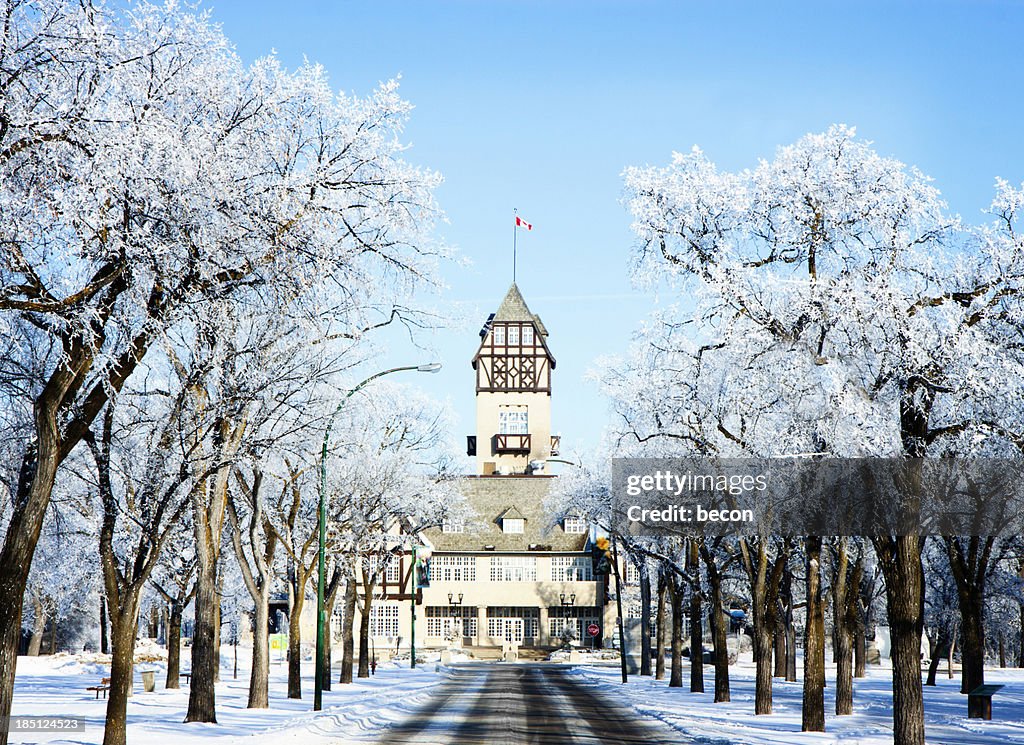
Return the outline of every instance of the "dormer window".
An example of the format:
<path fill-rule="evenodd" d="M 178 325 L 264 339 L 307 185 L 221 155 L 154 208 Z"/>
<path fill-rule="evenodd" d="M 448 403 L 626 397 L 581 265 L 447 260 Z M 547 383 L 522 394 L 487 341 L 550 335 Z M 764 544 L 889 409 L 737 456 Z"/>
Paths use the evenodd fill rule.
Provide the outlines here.
<path fill-rule="evenodd" d="M 534 345 L 534 330 L 532 326 L 527 325 L 522 327 L 522 344 L 525 346 Z"/>
<path fill-rule="evenodd" d="M 442 522 L 442 533 L 463 533 L 465 528 L 464 522 L 457 520 L 447 520 Z"/>
<path fill-rule="evenodd" d="M 493 329 L 492 333 L 493 335 L 493 344 L 497 346 L 505 346 L 505 326 L 501 325 L 496 325 Z"/>
<path fill-rule="evenodd" d="M 586 522 L 583 518 L 576 516 L 566 516 L 563 521 L 563 528 L 565 533 L 570 534 L 582 534 L 587 532 L 587 526 Z"/>
<path fill-rule="evenodd" d="M 502 523 L 502 529 L 505 534 L 520 534 L 524 533 L 525 521 L 523 518 L 503 518 Z"/>
<path fill-rule="evenodd" d="M 508 327 L 508 346 L 515 346 L 519 345 L 520 327 L 512 325 Z"/>

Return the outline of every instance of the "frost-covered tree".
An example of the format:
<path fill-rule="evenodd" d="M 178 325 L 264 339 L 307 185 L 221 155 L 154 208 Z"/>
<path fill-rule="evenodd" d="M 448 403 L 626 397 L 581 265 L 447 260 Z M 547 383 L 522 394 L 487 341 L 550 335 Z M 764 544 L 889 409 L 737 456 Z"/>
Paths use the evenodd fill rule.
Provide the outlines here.
<path fill-rule="evenodd" d="M 659 373 L 646 379 L 634 399 L 656 405 L 636 406 L 653 436 L 682 438 L 713 454 L 924 457 L 955 446 L 960 454 L 973 453 L 976 438 L 1019 441 L 1020 351 L 1014 340 L 1020 321 L 1024 255 L 1015 225 L 1023 193 L 999 181 L 992 226 L 968 230 L 947 214 L 937 189 L 915 169 L 878 154 L 848 128 L 839 126 L 779 149 L 774 159 L 739 173 L 720 172 L 700 150 L 675 155 L 668 168 L 627 168 L 625 190 L 639 244 L 635 267 L 639 281 L 666 282 L 694 300 L 691 308 L 667 314 L 645 332 L 641 359 L 657 359 Z M 875 537 L 875 550 L 886 580 L 888 615 L 893 636 L 894 737 L 899 745 L 919 745 L 925 740 L 919 663 L 922 581 L 920 536 Z"/>
<path fill-rule="evenodd" d="M 0 300 L 0 334 L 18 362 L 3 369 L 32 375 L 4 386 L 3 416 L 20 428 L 17 483 L 0 558 L 0 718 L 10 711 L 22 601 L 34 550 L 59 467 L 81 441 L 112 395 L 120 390 L 147 353 L 187 311 L 212 317 L 239 299 L 276 305 L 319 287 L 322 318 L 342 334 L 365 326 L 353 309 L 381 303 L 430 274 L 422 238 L 433 222 L 435 177 L 403 162 L 398 134 L 409 109 L 390 82 L 365 99 L 333 93 L 322 68 L 310 64 L 289 72 L 271 57 L 244 68 L 217 26 L 205 15 L 140 1 L 126 10 L 60 0 L 13 1 L 0 8 Z M 201 550 L 196 642 L 203 664 L 194 669 L 188 721 L 215 721 L 209 628 L 213 591 L 208 587 L 210 558 Z"/>

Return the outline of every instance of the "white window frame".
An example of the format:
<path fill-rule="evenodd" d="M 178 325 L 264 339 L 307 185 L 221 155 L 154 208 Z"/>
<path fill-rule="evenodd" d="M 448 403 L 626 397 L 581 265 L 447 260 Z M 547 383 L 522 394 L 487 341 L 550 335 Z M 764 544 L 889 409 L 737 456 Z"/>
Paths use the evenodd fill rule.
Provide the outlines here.
<path fill-rule="evenodd" d="M 588 532 L 588 527 L 587 522 L 584 518 L 577 516 L 566 516 L 563 520 L 563 529 L 566 534 L 584 534 Z"/>
<path fill-rule="evenodd" d="M 515 325 L 510 325 L 507 330 L 508 346 L 520 346 L 520 327 Z"/>
<path fill-rule="evenodd" d="M 504 346 L 506 338 L 505 330 L 505 326 L 501 325 L 497 325 L 492 329 L 493 343 L 496 346 Z"/>
<path fill-rule="evenodd" d="M 502 529 L 505 534 L 523 534 L 525 531 L 525 518 L 502 518 Z"/>
<path fill-rule="evenodd" d="M 522 345 L 527 346 L 532 346 L 535 342 L 534 328 L 530 325 L 524 325 L 522 328 L 521 337 Z"/>
<path fill-rule="evenodd" d="M 536 557 L 510 556 L 496 556 L 490 558 L 490 581 L 524 581 L 537 582 Z"/>
<path fill-rule="evenodd" d="M 387 562 L 384 571 L 384 579 L 387 584 L 399 584 L 401 581 L 401 569 L 400 560 L 397 555 L 392 555 Z"/>
<path fill-rule="evenodd" d="M 465 525 L 464 521 L 458 520 L 446 520 L 442 522 L 442 533 L 464 533 L 465 529 Z"/>
<path fill-rule="evenodd" d="M 396 638 L 399 634 L 399 607 L 397 603 L 390 603 L 382 604 L 376 603 L 371 606 L 370 619 L 370 636 Z"/>
<path fill-rule="evenodd" d="M 448 582 L 471 582 L 476 581 L 476 558 L 472 556 L 456 556 L 434 555 L 431 561 L 431 581 Z"/>
<path fill-rule="evenodd" d="M 523 435 L 530 434 L 529 425 L 528 407 L 524 406 L 504 406 L 499 408 L 499 427 L 498 434 L 504 434 Z"/>
<path fill-rule="evenodd" d="M 551 556 L 551 582 L 581 582 L 594 580 L 592 563 L 590 557 L 555 556 Z"/>

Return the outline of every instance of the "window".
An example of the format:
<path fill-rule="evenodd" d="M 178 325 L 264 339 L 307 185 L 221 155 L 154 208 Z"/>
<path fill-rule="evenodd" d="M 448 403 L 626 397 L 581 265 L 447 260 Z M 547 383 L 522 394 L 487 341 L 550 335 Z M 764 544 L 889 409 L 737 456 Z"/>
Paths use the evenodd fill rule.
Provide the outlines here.
<path fill-rule="evenodd" d="M 465 528 L 464 522 L 460 520 L 446 520 L 442 522 L 442 533 L 463 533 Z"/>
<path fill-rule="evenodd" d="M 592 563 L 589 557 L 552 556 L 551 561 L 551 580 L 556 582 L 575 581 L 593 581 Z"/>
<path fill-rule="evenodd" d="M 498 434 L 529 434 L 528 413 L 528 408 L 524 406 L 518 407 L 504 406 L 499 408 L 499 429 Z"/>
<path fill-rule="evenodd" d="M 370 635 L 380 637 L 397 637 L 399 633 L 399 608 L 398 604 L 376 604 L 372 606 L 370 616 Z"/>
<path fill-rule="evenodd" d="M 576 516 L 566 516 L 563 521 L 563 528 L 565 533 L 570 534 L 583 534 L 587 532 L 587 523 L 583 518 Z"/>
<path fill-rule="evenodd" d="M 517 642 L 523 642 L 525 636 L 536 640 L 539 634 L 539 608 L 521 607 L 488 607 L 488 636 L 496 638 L 504 638 Z"/>
<path fill-rule="evenodd" d="M 509 534 L 520 534 L 524 533 L 525 523 L 525 519 L 521 518 L 504 518 L 502 521 L 503 532 Z"/>
<path fill-rule="evenodd" d="M 431 581 L 476 581 L 476 558 L 471 556 L 443 556 L 435 555 L 431 561 Z"/>
<path fill-rule="evenodd" d="M 491 557 L 490 572 L 490 581 L 536 581 L 536 557 L 502 556 L 500 557 Z"/>
<path fill-rule="evenodd" d="M 399 584 L 401 580 L 400 571 L 400 561 L 398 556 L 392 555 L 387 562 L 384 574 L 384 579 L 387 584 Z"/>
<path fill-rule="evenodd" d="M 505 346 L 505 327 L 501 325 L 496 325 L 493 329 L 492 333 L 493 337 L 493 344 L 497 346 Z"/>
<path fill-rule="evenodd" d="M 636 565 L 629 561 L 625 562 L 623 579 L 626 584 L 639 584 L 639 571 Z"/>
<path fill-rule="evenodd" d="M 534 330 L 532 326 L 527 325 L 522 327 L 522 345 L 534 345 Z"/>
<path fill-rule="evenodd" d="M 577 607 L 563 607 L 555 606 L 549 608 L 549 627 L 548 631 L 551 637 L 557 638 L 565 627 L 573 627 L 576 632 L 576 637 L 581 643 L 590 638 L 585 632 L 587 627 L 591 624 L 602 625 L 598 608 L 585 606 Z"/>
<path fill-rule="evenodd" d="M 519 345 L 520 330 L 519 326 L 509 326 L 507 331 L 508 339 L 508 346 L 515 346 Z"/>
<path fill-rule="evenodd" d="M 427 621 L 427 636 L 431 637 L 448 638 L 458 631 L 458 626 L 461 621 L 461 637 L 476 637 L 478 629 L 478 610 L 475 606 L 471 607 L 449 606 L 427 606 L 425 610 Z"/>

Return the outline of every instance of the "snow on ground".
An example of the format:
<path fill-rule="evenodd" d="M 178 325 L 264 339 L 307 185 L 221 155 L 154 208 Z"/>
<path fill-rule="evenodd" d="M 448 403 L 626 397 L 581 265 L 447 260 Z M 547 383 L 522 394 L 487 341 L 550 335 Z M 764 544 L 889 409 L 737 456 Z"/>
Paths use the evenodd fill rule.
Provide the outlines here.
<path fill-rule="evenodd" d="M 233 681 L 231 651 L 226 651 L 217 693 L 218 724 L 183 724 L 188 698 L 188 686 L 168 691 L 163 688 L 164 662 L 158 659 L 136 664 L 136 692 L 128 706 L 128 745 L 159 743 L 171 745 L 289 745 L 327 743 L 367 743 L 426 702 L 433 688 L 445 678 L 435 652 L 413 671 L 406 661 L 381 664 L 375 676 L 324 693 L 324 712 L 312 713 L 312 663 L 304 661 L 303 700 L 286 698 L 286 665 L 271 663 L 271 710 L 247 710 L 248 660 L 240 659 L 238 679 Z M 688 692 L 689 669 L 684 667 L 684 688 L 669 689 L 665 682 L 633 675 L 623 687 L 618 666 L 613 660 L 573 668 L 580 685 L 600 690 L 702 742 L 759 745 L 884 745 L 892 742 L 891 715 L 891 670 L 885 667 L 870 666 L 868 678 L 855 680 L 855 714 L 848 717 L 833 717 L 834 668 L 828 668 L 826 733 L 800 733 L 801 684 L 774 680 L 774 714 L 754 717 L 754 667 L 748 658 L 731 667 L 732 702 L 713 704 L 713 667 L 705 667 L 705 694 Z M 56 655 L 52 657 L 19 658 L 13 714 L 78 716 L 86 720 L 85 733 L 36 732 L 29 735 L 12 734 L 11 743 L 46 743 L 50 745 L 94 745 L 101 742 L 106 702 L 85 689 L 109 674 L 109 666 L 100 655 Z M 941 670 L 936 688 L 925 687 L 926 731 L 929 745 L 1002 745 L 1024 742 L 1024 669 L 987 669 L 986 682 L 1007 685 L 994 697 L 992 721 L 966 719 L 966 697 L 959 693 L 959 675 L 951 680 Z M 142 693 L 138 671 L 157 669 L 157 691 Z"/>
<path fill-rule="evenodd" d="M 324 691 L 324 712 L 313 714 L 312 662 L 303 663 L 303 699 L 287 699 L 287 666 L 272 663 L 270 677 L 270 710 L 246 710 L 248 690 L 248 661 L 240 659 L 238 680 L 233 680 L 231 651 L 226 651 L 216 695 L 218 724 L 183 724 L 188 702 L 189 688 L 183 683 L 180 690 L 164 690 L 165 662 L 137 662 L 135 692 L 128 705 L 128 745 L 146 745 L 150 743 L 224 745 L 283 745 L 287 743 L 336 743 L 365 741 L 392 722 L 399 721 L 426 700 L 432 687 L 443 679 L 436 670 L 435 655 L 412 671 L 407 662 L 379 664 L 375 675 L 348 685 L 332 684 L 332 691 Z M 53 732 L 11 733 L 10 742 L 55 745 L 92 745 L 102 742 L 106 701 L 85 689 L 111 674 L 101 655 L 62 655 L 19 658 L 12 715 L 80 717 L 86 721 L 85 732 Z M 139 671 L 157 670 L 157 691 L 142 693 Z"/>
<path fill-rule="evenodd" d="M 638 711 L 658 718 L 674 728 L 709 743 L 745 745 L 823 745 L 830 742 L 846 745 L 883 745 L 892 744 L 891 668 L 870 665 L 867 678 L 854 680 L 854 715 L 841 717 L 834 716 L 834 666 L 827 667 L 826 733 L 801 733 L 802 682 L 788 683 L 775 678 L 773 686 L 773 715 L 754 716 L 754 665 L 749 659 L 730 666 L 731 702 L 713 704 L 714 679 L 712 666 L 705 667 L 705 693 L 689 693 L 689 666 L 684 663 L 684 688 L 668 688 L 666 681 L 632 675 L 623 686 L 618 665 L 582 666 L 575 669 L 581 684 L 596 688 L 620 701 L 624 699 Z M 926 741 L 931 745 L 1001 745 L 1024 742 L 1024 669 L 986 669 L 986 682 L 1007 686 L 993 697 L 993 720 L 967 719 L 967 696 L 960 694 L 959 673 L 951 681 L 941 669 L 936 687 L 925 687 Z"/>

